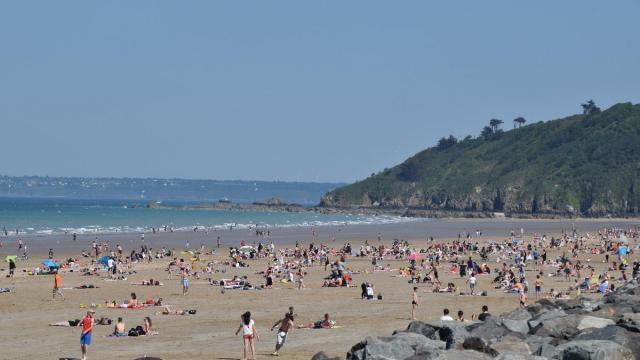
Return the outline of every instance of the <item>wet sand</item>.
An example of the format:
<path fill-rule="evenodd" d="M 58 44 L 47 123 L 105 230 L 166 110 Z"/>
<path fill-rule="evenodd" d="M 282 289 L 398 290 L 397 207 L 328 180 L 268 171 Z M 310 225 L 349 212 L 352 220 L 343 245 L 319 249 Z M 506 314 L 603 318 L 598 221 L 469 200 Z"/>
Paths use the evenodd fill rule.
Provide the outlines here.
<path fill-rule="evenodd" d="M 52 275 L 28 276 L 21 270 L 38 265 L 50 247 L 54 248 L 57 259 L 79 256 L 81 248 L 88 250 L 96 235 L 81 235 L 75 243 L 70 236 L 23 237 L 32 253 L 29 261 L 19 261 L 16 278 L 0 278 L 0 287 L 15 288 L 15 293 L 0 294 L 0 339 L 1 359 L 54 359 L 79 356 L 79 328 L 49 327 L 49 323 L 80 318 L 86 313 L 79 304 L 103 303 L 108 300 L 125 301 L 133 291 L 142 299 L 161 297 L 176 309 L 197 309 L 197 315 L 155 315 L 156 308 L 136 310 L 96 308 L 96 316 L 123 317 L 128 329 L 140 324 L 145 316 L 151 316 L 159 335 L 123 338 L 105 338 L 114 326 L 96 326 L 88 359 L 133 359 L 145 355 L 168 359 L 242 359 L 242 338 L 234 335 L 242 311 L 251 310 L 261 337 L 256 343 L 258 358 L 271 358 L 276 334 L 268 330 L 290 307 L 295 305 L 296 323 L 304 323 L 321 319 L 324 313 L 330 313 L 341 327 L 328 330 L 292 330 L 280 357 L 284 359 L 308 359 L 321 349 L 333 356 L 344 356 L 351 346 L 370 335 L 390 335 L 393 330 L 405 328 L 409 322 L 412 284 L 392 273 L 382 272 L 368 273 L 370 258 L 348 258 L 346 267 L 363 272 L 354 276 L 353 288 L 321 288 L 326 273 L 323 266 L 310 267 L 305 278 L 306 290 L 297 290 L 294 285 L 276 282 L 272 290 L 228 290 L 222 295 L 220 287 L 209 285 L 205 278 L 191 281 L 190 294 L 182 297 L 179 279 L 167 280 L 165 269 L 169 259 L 162 259 L 136 266 L 137 274 L 129 276 L 128 281 L 104 281 L 103 276 L 82 276 L 78 273 L 62 272 L 64 288 L 93 284 L 100 289 L 64 289 L 65 300 L 51 300 Z M 614 226 L 629 228 L 640 223 L 636 220 L 436 220 L 399 224 L 315 228 L 318 242 L 339 246 L 349 240 L 356 250 L 365 239 L 376 245 L 379 232 L 387 246 L 395 238 L 406 239 L 416 248 L 426 247 L 428 235 L 444 241 L 456 238 L 458 233 L 479 229 L 484 233 L 479 242 L 507 239 L 511 229 L 517 232 L 523 226 L 527 240 L 535 232 L 556 235 L 575 226 L 579 232 L 593 232 L 600 228 Z M 494 290 L 490 283 L 493 276 L 480 276 L 477 289 L 490 291 L 488 297 L 430 293 L 431 285 L 420 284 L 418 319 L 428 320 L 438 318 L 443 308 L 448 307 L 454 313 L 462 309 L 468 319 L 486 303 L 494 315 L 518 306 L 518 297 Z M 228 245 L 238 245 L 239 241 L 261 241 L 245 230 L 233 231 L 146 234 L 144 242 L 155 249 L 164 246 L 182 249 L 188 240 L 192 249 L 202 243 L 209 249 L 221 235 L 223 245 L 215 259 L 224 260 Z M 265 242 L 274 241 L 277 247 L 290 245 L 296 241 L 308 245 L 313 236 L 311 228 L 273 229 L 269 238 L 261 238 Z M 255 260 L 246 268 L 232 268 L 225 274 L 214 274 L 213 279 L 229 278 L 235 275 L 247 275 L 252 285 L 265 282 L 256 272 L 266 269 L 266 260 Z M 126 253 L 140 248 L 140 234 L 99 235 L 99 240 L 122 245 Z M 383 301 L 361 301 L 359 284 L 364 281 L 373 282 L 376 292 L 383 295 Z M 467 290 L 464 280 L 448 271 L 450 265 L 446 264 L 439 270 L 442 283 L 453 281 L 463 290 Z M 544 289 L 565 289 L 570 283 L 562 279 L 544 277 Z M 2 257 L 15 253 L 17 238 L 3 238 Z M 166 286 L 156 287 L 132 285 L 150 278 L 161 280 Z M 601 256 L 589 256 L 598 271 L 604 270 Z M 395 269 L 406 265 L 406 261 L 384 260 Z M 528 270 L 528 278 L 532 283 L 533 272 Z M 498 266 L 492 257 L 492 269 Z M 550 258 L 558 253 L 550 252 Z"/>

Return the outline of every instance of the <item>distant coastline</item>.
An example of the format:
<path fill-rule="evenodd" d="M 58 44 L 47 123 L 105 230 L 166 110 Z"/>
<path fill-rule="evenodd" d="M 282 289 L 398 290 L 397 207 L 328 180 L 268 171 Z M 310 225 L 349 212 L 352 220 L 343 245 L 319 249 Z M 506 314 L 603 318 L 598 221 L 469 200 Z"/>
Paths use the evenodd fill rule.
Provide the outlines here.
<path fill-rule="evenodd" d="M 339 207 L 322 205 L 310 206 L 304 206 L 297 204 L 288 204 L 275 197 L 264 202 L 255 202 L 250 204 L 225 201 L 206 203 L 176 205 L 152 202 L 147 204 L 146 208 L 171 209 L 206 210 L 241 211 L 272 212 L 307 213 L 364 215 L 381 216 L 397 216 L 411 218 L 439 218 L 446 219 L 450 218 L 483 219 L 500 218 L 523 219 L 640 219 L 636 217 L 600 216 L 576 216 L 575 214 L 541 213 L 530 214 L 524 213 L 506 213 L 486 211 L 459 211 L 435 210 L 412 208 L 367 207 L 363 206 Z"/>

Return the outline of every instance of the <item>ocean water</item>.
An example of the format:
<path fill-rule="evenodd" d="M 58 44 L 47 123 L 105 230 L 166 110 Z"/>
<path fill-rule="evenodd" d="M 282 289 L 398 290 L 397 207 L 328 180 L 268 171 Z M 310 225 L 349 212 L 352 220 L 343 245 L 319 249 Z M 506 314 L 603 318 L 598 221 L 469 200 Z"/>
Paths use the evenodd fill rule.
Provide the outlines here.
<path fill-rule="evenodd" d="M 232 226 L 236 229 L 244 229 L 258 225 L 265 228 L 284 227 L 295 227 L 397 223 L 418 220 L 396 216 L 376 216 L 362 215 L 243 211 L 172 209 L 151 209 L 144 207 L 130 207 L 131 202 L 112 200 L 87 200 L 39 198 L 0 198 L 0 230 L 6 229 L 10 236 L 16 236 L 16 229 L 19 235 L 32 235 L 110 233 L 126 232 L 124 233 L 147 232 L 167 226 L 177 231 L 192 231 L 195 227 L 217 229 L 227 229 Z"/>

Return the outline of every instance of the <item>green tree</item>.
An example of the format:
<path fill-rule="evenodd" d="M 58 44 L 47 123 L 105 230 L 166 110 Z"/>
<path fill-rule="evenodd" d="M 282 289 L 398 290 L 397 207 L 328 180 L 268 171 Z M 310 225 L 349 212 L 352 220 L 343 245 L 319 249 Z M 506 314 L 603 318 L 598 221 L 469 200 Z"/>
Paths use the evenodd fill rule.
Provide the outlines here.
<path fill-rule="evenodd" d="M 492 128 L 493 132 L 497 132 L 498 129 L 501 124 L 503 124 L 503 122 L 502 120 L 493 118 L 493 119 L 490 120 L 489 125 Z"/>
<path fill-rule="evenodd" d="M 491 137 L 494 133 L 493 128 L 488 126 L 484 126 L 481 132 L 480 136 L 485 139 L 487 139 Z"/>
<path fill-rule="evenodd" d="M 601 109 L 597 106 L 593 100 L 589 100 L 588 102 L 581 104 L 581 106 L 583 110 L 583 114 L 585 115 L 589 115 L 596 114 L 601 112 Z"/>
<path fill-rule="evenodd" d="M 513 120 L 514 126 L 514 128 L 523 126 L 526 122 L 526 119 L 523 117 L 518 117 Z"/>

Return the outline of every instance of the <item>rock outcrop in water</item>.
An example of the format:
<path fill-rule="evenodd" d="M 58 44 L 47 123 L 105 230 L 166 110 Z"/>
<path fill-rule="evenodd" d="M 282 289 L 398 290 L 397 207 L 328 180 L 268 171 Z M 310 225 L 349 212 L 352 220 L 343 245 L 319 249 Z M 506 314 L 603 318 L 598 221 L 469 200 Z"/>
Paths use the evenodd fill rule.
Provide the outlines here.
<path fill-rule="evenodd" d="M 327 193 L 321 200 L 321 206 L 331 207 L 358 208 L 415 209 L 458 212 L 500 212 L 508 215 L 539 214 L 562 216 L 626 216 L 638 214 L 640 203 L 640 144 L 637 140 L 640 133 L 640 105 L 625 103 L 616 105 L 600 113 L 573 116 L 544 123 L 540 122 L 508 131 L 488 134 L 475 138 L 468 137 L 461 141 L 442 141 L 438 146 L 422 151 L 399 165 L 382 171 L 366 179 Z"/>
<path fill-rule="evenodd" d="M 468 323 L 433 321 L 412 321 L 406 329 L 395 331 L 393 335 L 385 337 L 368 337 L 351 348 L 346 356 L 346 360 L 369 360 L 500 359 L 623 360 L 640 359 L 640 285 L 635 278 L 601 300 L 582 297 L 576 299 L 555 301 L 541 300 L 525 309 L 518 309 L 502 315 L 490 317 L 485 321 Z M 337 360 L 319 352 L 312 360 Z"/>

